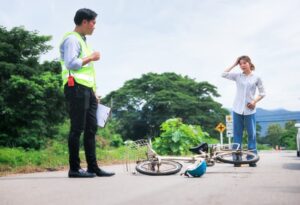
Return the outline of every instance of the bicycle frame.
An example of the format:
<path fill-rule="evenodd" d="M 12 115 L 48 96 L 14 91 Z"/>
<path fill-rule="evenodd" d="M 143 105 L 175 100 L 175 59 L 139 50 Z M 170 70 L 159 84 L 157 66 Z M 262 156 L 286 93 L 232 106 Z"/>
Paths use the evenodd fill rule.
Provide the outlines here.
<path fill-rule="evenodd" d="M 213 166 L 216 162 L 220 162 L 232 164 L 237 165 L 255 163 L 259 160 L 259 156 L 248 150 L 242 150 L 239 144 L 235 143 L 228 145 L 213 144 L 211 145 L 205 145 L 198 150 L 194 148 L 190 150 L 200 153 L 195 155 L 185 157 L 179 156 L 162 156 L 158 155 L 152 147 L 150 140 L 142 139 L 135 141 L 130 141 L 126 144 L 128 145 L 128 149 L 137 150 L 133 152 L 136 153 L 136 165 L 135 169 L 140 173 L 148 175 L 167 175 L 174 174 L 180 171 L 183 166 L 182 162 L 193 163 L 196 165 L 200 164 L 204 159 L 207 166 Z M 208 150 L 202 151 L 203 147 L 204 148 Z"/>
<path fill-rule="evenodd" d="M 159 164 L 160 164 L 162 160 L 181 161 L 189 163 L 194 163 L 197 161 L 206 160 L 207 163 L 213 165 L 216 157 L 218 153 L 223 153 L 228 151 L 228 152 L 232 151 L 231 147 L 236 144 L 236 149 L 237 151 L 240 147 L 239 143 L 235 143 L 228 145 L 218 145 L 220 144 L 215 145 L 211 145 L 209 146 L 210 148 L 208 153 L 201 151 L 200 150 L 201 154 L 187 157 L 175 156 L 161 156 L 156 153 L 153 149 L 150 142 L 147 146 L 147 159 L 151 161 L 155 161 Z"/>

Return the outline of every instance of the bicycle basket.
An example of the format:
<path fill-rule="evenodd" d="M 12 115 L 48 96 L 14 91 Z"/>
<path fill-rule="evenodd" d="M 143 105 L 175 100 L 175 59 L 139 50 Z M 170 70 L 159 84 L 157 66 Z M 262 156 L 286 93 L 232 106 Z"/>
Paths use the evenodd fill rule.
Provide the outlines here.
<path fill-rule="evenodd" d="M 131 141 L 127 141 L 125 142 L 126 148 L 126 159 L 125 161 L 126 165 L 126 169 L 128 172 L 130 168 L 130 164 L 135 162 L 142 161 L 147 159 L 147 155 L 148 151 L 149 141 L 146 139 L 139 139 L 141 140 Z"/>

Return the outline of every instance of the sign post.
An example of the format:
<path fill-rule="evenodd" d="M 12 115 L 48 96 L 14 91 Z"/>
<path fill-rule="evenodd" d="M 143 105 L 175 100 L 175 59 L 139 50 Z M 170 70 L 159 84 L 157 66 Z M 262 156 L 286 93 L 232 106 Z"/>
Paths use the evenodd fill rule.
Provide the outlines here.
<path fill-rule="evenodd" d="M 220 135 L 220 142 L 222 146 L 223 144 L 223 133 L 226 128 L 224 124 L 223 123 L 219 123 L 216 127 L 215 129 L 218 131 L 219 131 Z"/>
<path fill-rule="evenodd" d="M 230 115 L 226 115 L 226 135 L 228 139 L 229 147 L 231 144 L 231 139 L 233 136 L 233 123 L 232 116 Z"/>

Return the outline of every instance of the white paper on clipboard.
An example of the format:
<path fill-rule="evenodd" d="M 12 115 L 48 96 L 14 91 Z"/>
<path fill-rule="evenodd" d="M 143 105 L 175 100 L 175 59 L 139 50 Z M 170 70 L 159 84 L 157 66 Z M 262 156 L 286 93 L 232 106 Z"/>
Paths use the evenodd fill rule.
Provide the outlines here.
<path fill-rule="evenodd" d="M 97 113 L 97 125 L 100 127 L 104 127 L 106 123 L 106 121 L 107 121 L 110 114 L 111 108 L 101 104 L 98 104 Z"/>

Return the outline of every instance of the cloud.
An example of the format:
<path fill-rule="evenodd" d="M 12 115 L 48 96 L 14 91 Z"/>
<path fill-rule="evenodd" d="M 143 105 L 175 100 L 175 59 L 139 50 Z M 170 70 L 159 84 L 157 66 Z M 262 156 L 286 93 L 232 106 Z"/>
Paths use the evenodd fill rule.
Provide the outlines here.
<path fill-rule="evenodd" d="M 228 0 L 210 1 L 185 1 L 177 0 L 167 1 L 150 0 L 142 1 L 134 0 L 124 1 L 120 0 L 106 1 L 72 1 L 72 5 L 67 2 L 55 0 L 50 2 L 27 1 L 20 6 L 19 1 L 11 1 L 11 6 L 1 7 L 0 17 L 0 24 L 11 26 L 25 25 L 27 29 L 38 30 L 42 34 L 54 36 L 50 43 L 56 48 L 41 59 L 53 59 L 59 56 L 58 51 L 58 45 L 64 33 L 73 29 L 73 18 L 75 11 L 79 8 L 86 7 L 94 9 L 99 15 L 94 35 L 87 39 L 102 55 L 101 61 L 96 62 L 99 93 L 104 95 L 120 87 L 127 80 L 138 77 L 147 72 L 174 72 L 189 76 L 199 81 L 207 81 L 217 86 L 222 97 L 216 99 L 227 107 L 231 107 L 235 91 L 234 83 L 221 78 L 220 74 L 224 69 L 232 64 L 239 55 L 247 54 L 251 57 L 257 68 L 256 73 L 261 76 L 265 84 L 268 96 L 258 104 L 262 107 L 268 109 L 274 109 L 280 107 L 292 110 L 299 110 L 299 96 L 298 92 L 300 71 L 298 64 L 300 45 L 298 20 L 300 16 L 298 10 L 300 2 L 295 0 L 288 0 L 283 2 L 279 0 L 251 1 L 232 1 Z M 26 12 L 20 12 L 26 7 Z M 238 73 L 239 68 L 235 68 Z"/>

